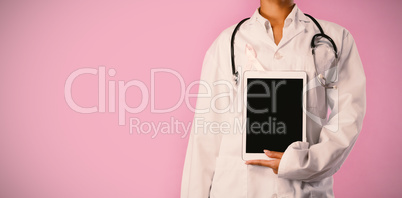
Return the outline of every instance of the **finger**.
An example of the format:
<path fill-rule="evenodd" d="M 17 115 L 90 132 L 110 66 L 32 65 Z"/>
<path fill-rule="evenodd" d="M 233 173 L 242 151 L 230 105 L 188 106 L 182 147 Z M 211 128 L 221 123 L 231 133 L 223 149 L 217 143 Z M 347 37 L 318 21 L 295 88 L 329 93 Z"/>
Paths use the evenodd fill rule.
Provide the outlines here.
<path fill-rule="evenodd" d="M 274 160 L 249 160 L 245 162 L 247 163 L 245 164 L 250 165 L 256 165 L 268 167 L 273 168 L 274 166 Z"/>
<path fill-rule="evenodd" d="M 283 155 L 283 152 L 278 152 L 274 151 L 264 150 L 264 152 L 268 157 L 272 158 L 276 158 L 281 159 Z"/>

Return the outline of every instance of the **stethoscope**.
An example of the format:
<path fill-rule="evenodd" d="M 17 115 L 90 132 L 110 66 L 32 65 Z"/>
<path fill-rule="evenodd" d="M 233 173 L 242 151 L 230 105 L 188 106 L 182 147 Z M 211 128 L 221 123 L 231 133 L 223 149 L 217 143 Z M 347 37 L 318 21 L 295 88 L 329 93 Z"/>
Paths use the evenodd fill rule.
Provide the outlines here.
<path fill-rule="evenodd" d="M 329 85 L 332 84 L 336 81 L 337 77 L 337 76 L 331 80 L 332 81 L 326 79 L 322 73 L 318 73 L 318 70 L 317 65 L 315 59 L 315 51 L 317 47 L 318 46 L 316 40 L 317 41 L 321 38 L 327 39 L 331 45 L 332 50 L 334 54 L 335 59 L 334 61 L 335 67 L 334 67 L 336 70 L 338 62 L 338 57 L 337 48 L 335 43 L 332 38 L 325 34 L 321 26 L 314 17 L 310 16 L 312 15 L 304 14 L 308 17 L 313 21 L 320 31 L 320 33 L 314 35 L 311 41 L 310 48 L 311 46 L 313 58 L 314 59 L 315 73 L 319 82 L 324 88 L 329 89 L 337 89 L 337 85 Z M 243 23 L 250 18 L 246 18 L 244 19 L 238 23 L 233 32 L 231 38 L 231 57 L 232 75 L 233 73 L 235 83 L 237 84 L 239 80 L 239 74 L 235 67 L 234 46 L 235 36 L 238 30 Z M 335 70 L 335 75 L 337 75 L 337 73 Z"/>

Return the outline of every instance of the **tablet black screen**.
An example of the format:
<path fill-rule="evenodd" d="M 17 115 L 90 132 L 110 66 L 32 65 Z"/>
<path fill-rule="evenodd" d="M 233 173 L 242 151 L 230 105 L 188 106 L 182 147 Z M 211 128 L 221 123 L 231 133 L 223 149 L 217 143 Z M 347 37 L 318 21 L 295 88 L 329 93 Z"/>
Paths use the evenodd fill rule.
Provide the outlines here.
<path fill-rule="evenodd" d="M 303 114 L 302 107 L 302 99 L 303 79 L 269 79 L 249 78 L 247 81 L 247 101 L 246 140 L 246 153 L 263 153 L 264 149 L 275 151 L 284 152 L 289 145 L 296 141 L 302 141 Z"/>

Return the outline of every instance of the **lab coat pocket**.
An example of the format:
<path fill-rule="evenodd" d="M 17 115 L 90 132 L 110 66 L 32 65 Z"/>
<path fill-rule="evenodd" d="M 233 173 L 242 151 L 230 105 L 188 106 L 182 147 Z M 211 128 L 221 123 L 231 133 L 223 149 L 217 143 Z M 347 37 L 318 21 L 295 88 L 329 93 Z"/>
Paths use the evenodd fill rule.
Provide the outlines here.
<path fill-rule="evenodd" d="M 221 156 L 217 158 L 216 163 L 215 171 L 212 183 L 210 194 L 210 198 L 228 198 L 226 197 L 235 198 L 243 198 L 247 197 L 247 168 L 242 159 L 238 157 Z"/>

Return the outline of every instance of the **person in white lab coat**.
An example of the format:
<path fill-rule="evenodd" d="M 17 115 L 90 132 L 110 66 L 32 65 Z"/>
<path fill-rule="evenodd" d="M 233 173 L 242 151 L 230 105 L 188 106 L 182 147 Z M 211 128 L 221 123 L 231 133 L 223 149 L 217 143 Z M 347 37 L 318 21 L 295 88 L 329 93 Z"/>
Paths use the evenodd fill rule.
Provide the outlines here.
<path fill-rule="evenodd" d="M 361 130 L 366 108 L 365 76 L 362 64 L 352 35 L 344 28 L 328 21 L 318 20 L 326 34 L 332 38 L 338 47 L 339 62 L 337 67 L 338 77 L 336 83 L 337 89 L 326 89 L 321 86 L 311 86 L 307 93 L 307 131 L 307 142 L 293 142 L 283 153 L 271 151 L 265 154 L 276 160 L 258 160 L 243 162 L 242 157 L 242 135 L 237 126 L 242 114 L 237 105 L 243 91 L 234 83 L 231 68 L 230 39 L 236 24 L 224 30 L 213 43 L 206 53 L 202 69 L 197 106 L 187 150 L 182 179 L 181 198 L 238 198 L 247 197 L 251 198 L 268 197 L 334 197 L 333 188 L 333 174 L 338 171 L 350 152 Z M 261 0 L 260 6 L 249 19 L 240 27 L 235 40 L 236 67 L 240 71 L 258 68 L 256 64 L 266 71 L 282 70 L 306 71 L 309 84 L 316 82 L 314 59 L 311 53 L 310 43 L 313 36 L 319 31 L 316 25 L 294 4 L 293 0 Z M 328 107 L 331 111 L 327 120 Z"/>

